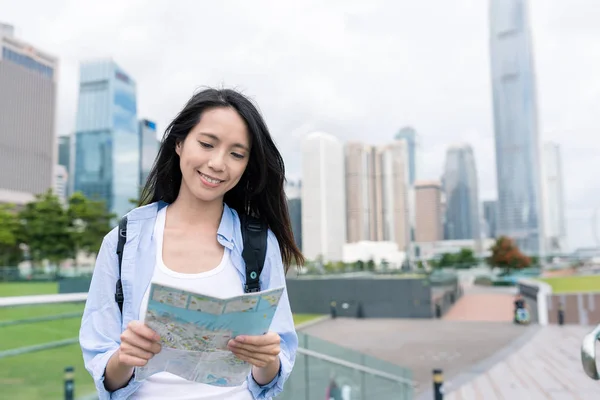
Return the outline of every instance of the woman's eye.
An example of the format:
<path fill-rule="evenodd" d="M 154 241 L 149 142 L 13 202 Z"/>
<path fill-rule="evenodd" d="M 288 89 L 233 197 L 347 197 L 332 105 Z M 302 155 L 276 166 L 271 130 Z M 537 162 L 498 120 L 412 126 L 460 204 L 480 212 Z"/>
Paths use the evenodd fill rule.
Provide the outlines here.
<path fill-rule="evenodd" d="M 210 144 L 205 142 L 199 142 L 202 147 L 207 148 L 213 148 L 213 145 Z"/>
<path fill-rule="evenodd" d="M 237 153 L 232 153 L 232 155 L 236 158 L 240 159 L 244 158 L 244 155 Z"/>

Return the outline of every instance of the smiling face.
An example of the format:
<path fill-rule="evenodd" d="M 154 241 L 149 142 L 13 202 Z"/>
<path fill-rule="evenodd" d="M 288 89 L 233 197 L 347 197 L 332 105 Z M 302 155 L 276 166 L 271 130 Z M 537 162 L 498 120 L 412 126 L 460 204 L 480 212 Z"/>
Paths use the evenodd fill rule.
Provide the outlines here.
<path fill-rule="evenodd" d="M 245 122 L 233 108 L 220 107 L 204 111 L 198 124 L 189 132 L 184 141 L 176 144 L 176 151 L 179 156 L 182 175 L 182 182 L 180 194 L 191 195 L 204 202 L 222 201 L 225 194 L 237 185 L 245 170 L 249 160 L 251 143 L 249 134 Z"/>

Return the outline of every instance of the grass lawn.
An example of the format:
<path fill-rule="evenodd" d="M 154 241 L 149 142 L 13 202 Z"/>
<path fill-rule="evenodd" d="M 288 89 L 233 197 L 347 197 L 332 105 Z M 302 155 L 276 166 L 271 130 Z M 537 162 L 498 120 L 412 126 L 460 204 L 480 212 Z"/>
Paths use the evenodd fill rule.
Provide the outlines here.
<path fill-rule="evenodd" d="M 58 282 L 10 282 L 8 283 L 0 283 L 0 297 L 6 297 L 30 295 L 53 294 L 58 294 Z"/>
<path fill-rule="evenodd" d="M 591 292 L 600 292 L 600 275 L 592 275 L 590 276 L 574 276 L 550 278 L 539 278 L 539 280 L 543 281 L 552 286 L 553 293 Z"/>
<path fill-rule="evenodd" d="M 93 381 L 84 367 L 79 344 L 0 359 L 0 398 L 27 400 L 39 399 L 60 400 L 64 399 L 64 367 L 73 366 L 75 370 L 75 397 L 86 395 L 95 392 Z M 77 337 L 81 318 L 70 318 L 53 321 L 48 321 L 0 327 L 0 351 L 65 339 Z M 83 303 L 15 307 L 11 308 L 0 308 L 0 321 L 13 320 L 48 315 L 53 315 L 83 311 Z M 7 296 L 57 293 L 57 283 L 1 283 L 0 288 L 0 296 Z M 293 316 L 296 325 L 318 317 L 320 315 L 298 314 Z"/>
<path fill-rule="evenodd" d="M 295 325 L 298 325 L 317 318 L 319 318 L 323 315 L 315 314 L 294 314 L 293 316 Z"/>

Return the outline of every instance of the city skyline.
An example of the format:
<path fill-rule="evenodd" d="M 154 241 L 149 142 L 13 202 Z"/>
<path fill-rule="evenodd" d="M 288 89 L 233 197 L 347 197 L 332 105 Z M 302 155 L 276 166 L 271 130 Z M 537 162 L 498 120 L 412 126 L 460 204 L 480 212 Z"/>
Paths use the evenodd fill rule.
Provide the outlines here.
<path fill-rule="evenodd" d="M 233 21 L 243 21 L 244 41 L 226 36 L 214 39 L 200 52 L 193 52 L 195 34 L 187 33 L 192 25 L 194 5 L 158 6 L 152 9 L 132 5 L 120 8 L 58 3 L 51 6 L 42 2 L 38 4 L 39 13 L 49 15 L 45 20 L 32 19 L 24 6 L 0 2 L 6 10 L 3 21 L 14 25 L 19 37 L 57 55 L 61 59 L 57 133 L 63 135 L 73 131 L 78 62 L 110 55 L 136 78 L 140 92 L 140 115 L 152 116 L 161 128 L 174 116 L 180 104 L 197 88 L 204 85 L 238 86 L 258 101 L 286 160 L 287 169 L 292 177 L 300 171 L 298 143 L 306 133 L 317 128 L 338 135 L 345 140 L 368 140 L 375 144 L 387 142 L 404 125 L 414 126 L 422 139 L 424 178 L 440 177 L 447 145 L 458 140 L 471 143 L 478 159 L 490 161 L 479 165 L 481 201 L 496 198 L 489 73 L 487 2 L 460 1 L 452 5 L 427 0 L 418 5 L 403 3 L 376 3 L 344 9 L 337 5 L 327 5 L 310 15 L 293 4 L 267 9 L 277 22 L 260 23 L 266 8 L 256 4 L 256 13 L 241 6 L 230 11 Z M 589 2 L 577 0 L 567 6 L 559 1 L 531 2 L 532 25 L 540 98 L 540 134 L 546 139 L 558 142 L 562 149 L 565 183 L 566 217 L 571 248 L 595 245 L 590 223 L 600 186 L 593 176 L 594 163 L 600 144 L 589 140 L 598 125 L 596 114 L 600 86 L 595 71 L 600 63 L 600 53 L 595 51 L 598 34 Z M 300 35 L 295 20 L 316 23 L 326 18 L 332 20 L 316 31 Z M 119 28 L 108 32 L 84 16 L 92 11 L 96 21 L 117 20 Z M 203 11 L 214 17 L 200 29 L 211 32 L 213 19 L 225 11 L 220 4 Z M 169 24 L 174 16 L 184 14 L 191 20 L 188 24 Z M 462 10 L 456 20 L 448 21 L 444 16 L 458 9 Z M 161 53 L 160 63 L 147 63 L 148 58 Z M 133 26 L 128 23 L 134 15 L 141 22 Z M 186 54 L 186 63 L 182 64 L 176 54 Z M 390 23 L 402 14 L 403 24 Z M 368 64 L 362 63 L 363 58 L 374 60 Z M 293 55 L 284 50 L 295 47 Z M 259 54 L 265 57 L 253 58 L 250 54 Z"/>

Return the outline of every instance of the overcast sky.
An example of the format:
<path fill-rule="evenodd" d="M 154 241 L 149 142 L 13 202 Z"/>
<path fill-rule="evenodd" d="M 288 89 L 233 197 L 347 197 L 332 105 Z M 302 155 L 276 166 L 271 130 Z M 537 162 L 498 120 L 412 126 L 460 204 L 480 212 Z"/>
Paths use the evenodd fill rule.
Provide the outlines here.
<path fill-rule="evenodd" d="M 301 158 L 297 149 L 302 136 L 313 130 L 328 131 L 343 140 L 356 139 L 375 144 L 391 140 L 398 129 L 409 124 L 419 132 L 423 156 L 423 178 L 440 178 L 447 146 L 455 142 L 468 142 L 474 147 L 482 200 L 495 198 L 496 188 L 488 38 L 488 13 L 486 0 L 294 1 L 198 1 L 121 0 L 87 1 L 78 0 L 28 1 L 0 0 L 0 21 L 15 25 L 17 37 L 60 57 L 57 134 L 64 135 L 74 130 L 78 83 L 78 63 L 83 60 L 111 57 L 137 81 L 138 116 L 156 120 L 161 131 L 194 91 L 203 85 L 237 87 L 257 101 L 285 158 L 290 177 L 299 177 Z M 558 142 L 562 149 L 569 242 L 571 248 L 596 244 L 592 234 L 592 213 L 600 204 L 600 8 L 595 0 L 531 0 L 532 26 L 537 77 L 540 132 L 542 139 Z"/>

